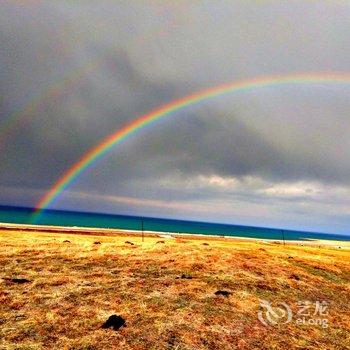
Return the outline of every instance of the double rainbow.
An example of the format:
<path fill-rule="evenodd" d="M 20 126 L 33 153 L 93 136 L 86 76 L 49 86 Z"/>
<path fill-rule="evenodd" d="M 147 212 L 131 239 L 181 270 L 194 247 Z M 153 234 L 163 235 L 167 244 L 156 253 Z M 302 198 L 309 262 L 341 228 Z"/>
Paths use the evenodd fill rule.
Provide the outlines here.
<path fill-rule="evenodd" d="M 34 115 L 40 107 L 44 105 L 47 101 L 56 97 L 67 91 L 67 88 L 70 88 L 80 81 L 85 76 L 96 68 L 100 61 L 92 61 L 85 64 L 81 67 L 69 73 L 48 86 L 36 96 L 35 96 L 21 108 L 19 110 L 12 113 L 1 121 L 0 138 L 0 149 L 1 147 L 1 143 L 5 141 L 12 131 L 17 127 L 19 122 L 23 123 Z"/>
<path fill-rule="evenodd" d="M 92 166 L 96 161 L 110 152 L 113 147 L 121 143 L 129 137 L 133 135 L 146 126 L 155 122 L 160 119 L 170 116 L 175 112 L 182 110 L 190 106 L 198 104 L 202 101 L 210 99 L 230 93 L 240 92 L 272 86 L 306 84 L 350 84 L 350 73 L 311 73 L 309 74 L 302 74 L 284 75 L 269 77 L 263 77 L 224 84 L 194 93 L 164 105 L 163 106 L 141 116 L 110 135 L 95 147 L 91 149 L 78 161 L 61 176 L 58 180 L 39 201 L 36 206 L 36 212 L 34 215 L 34 220 L 39 216 L 41 211 L 49 207 L 54 201 L 75 179 Z"/>

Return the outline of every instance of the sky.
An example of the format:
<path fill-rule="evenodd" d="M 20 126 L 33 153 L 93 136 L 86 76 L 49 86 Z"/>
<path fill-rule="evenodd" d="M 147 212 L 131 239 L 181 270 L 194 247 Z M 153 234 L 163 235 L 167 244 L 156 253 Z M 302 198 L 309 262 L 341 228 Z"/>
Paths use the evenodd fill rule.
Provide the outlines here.
<path fill-rule="evenodd" d="M 161 1 L 119 1 L 105 0 L 49 1 L 1 1 L 0 9 L 0 205 L 34 206 L 57 180 L 89 150 L 113 132 L 153 109 L 192 93 L 225 83 L 257 78 L 304 73 L 334 72 L 345 75 L 350 73 L 350 3 L 346 1 Z M 277 85 L 221 96 L 187 108 L 142 129 L 122 143 L 82 174 L 52 204 L 49 208 L 207 221 L 350 234 L 350 84 L 311 84 Z"/>

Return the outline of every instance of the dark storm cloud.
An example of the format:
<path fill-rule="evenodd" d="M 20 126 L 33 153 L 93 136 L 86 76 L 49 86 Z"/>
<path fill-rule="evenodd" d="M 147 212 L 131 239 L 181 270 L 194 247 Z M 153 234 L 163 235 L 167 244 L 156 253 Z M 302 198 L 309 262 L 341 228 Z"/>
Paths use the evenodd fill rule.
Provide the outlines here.
<path fill-rule="evenodd" d="M 349 71 L 349 5 L 327 2 L 258 4 L 251 2 L 220 3 L 200 2 L 191 4 L 127 3 L 108 1 L 42 1 L 27 7 L 15 2 L 1 5 L 0 20 L 0 61 L 1 121 L 37 96 L 43 96 L 53 83 L 68 77 L 95 61 L 93 67 L 52 96 L 43 100 L 30 118 L 7 131 L 0 157 L 1 203 L 19 202 L 22 194 L 27 204 L 31 204 L 88 150 L 112 132 L 141 115 L 163 104 L 197 90 L 225 82 L 259 76 L 308 71 Z M 349 191 L 350 156 L 349 85 L 274 87 L 221 97 L 186 109 L 147 127 L 127 141 L 80 178 L 57 205 L 64 207 L 137 213 L 140 209 L 150 214 L 185 216 L 181 209 L 192 203 L 194 212 L 204 211 L 195 217 L 207 217 L 214 203 L 221 208 L 220 221 L 247 217 L 247 223 L 261 221 L 270 212 L 265 224 L 305 222 L 305 213 L 312 215 L 329 230 L 331 219 L 321 220 L 329 201 L 342 218 L 343 228 L 346 221 L 348 203 L 341 200 Z M 156 209 L 146 209 L 132 202 L 119 201 L 118 196 L 144 199 L 152 202 Z M 165 208 L 155 200 L 172 201 L 175 209 Z"/>

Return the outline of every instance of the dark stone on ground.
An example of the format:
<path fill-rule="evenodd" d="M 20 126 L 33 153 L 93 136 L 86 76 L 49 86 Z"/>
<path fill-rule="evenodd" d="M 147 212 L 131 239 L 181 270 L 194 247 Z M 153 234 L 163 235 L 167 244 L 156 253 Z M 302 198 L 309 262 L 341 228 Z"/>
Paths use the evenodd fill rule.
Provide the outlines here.
<path fill-rule="evenodd" d="M 218 296 L 223 296 L 227 297 L 233 293 L 228 291 L 223 290 L 219 290 L 214 293 L 214 294 Z"/>
<path fill-rule="evenodd" d="M 203 244 L 202 242 L 202 245 L 209 246 L 209 243 L 204 242 Z"/>
<path fill-rule="evenodd" d="M 25 278 L 4 278 L 5 281 L 6 279 L 6 281 L 19 284 L 30 283 L 31 281 Z"/>
<path fill-rule="evenodd" d="M 300 279 L 300 277 L 299 276 L 295 274 L 291 274 L 290 277 L 290 279 L 294 279 L 299 281 Z"/>
<path fill-rule="evenodd" d="M 112 328 L 116 331 L 120 329 L 121 327 L 125 325 L 125 321 L 121 316 L 117 315 L 111 315 L 108 319 L 102 326 L 103 329 Z"/>
<path fill-rule="evenodd" d="M 125 241 L 125 244 L 133 245 L 135 244 L 129 241 Z"/>
<path fill-rule="evenodd" d="M 171 330 L 168 334 L 168 338 L 167 342 L 169 347 L 170 348 L 172 349 L 175 348 L 176 340 L 176 336 Z"/>
<path fill-rule="evenodd" d="M 63 243 L 72 243 L 68 240 L 64 240 Z"/>
<path fill-rule="evenodd" d="M 100 243 L 102 242 L 97 241 L 93 243 L 96 245 L 102 244 Z"/>
<path fill-rule="evenodd" d="M 17 320 L 22 320 L 27 318 L 27 316 L 23 314 L 17 314 L 19 315 L 15 315 L 14 318 Z"/>
<path fill-rule="evenodd" d="M 193 279 L 193 276 L 184 274 L 183 273 L 180 277 L 176 277 L 176 279 L 181 279 L 179 278 L 184 279 Z"/>
<path fill-rule="evenodd" d="M 162 243 L 160 244 L 165 244 L 165 241 L 157 241 L 156 244 Z"/>

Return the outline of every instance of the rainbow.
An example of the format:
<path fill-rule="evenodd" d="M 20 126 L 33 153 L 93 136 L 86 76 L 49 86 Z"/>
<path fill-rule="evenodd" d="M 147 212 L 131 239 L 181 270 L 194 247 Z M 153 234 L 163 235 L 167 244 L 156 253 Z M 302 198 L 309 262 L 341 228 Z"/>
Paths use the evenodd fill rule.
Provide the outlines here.
<path fill-rule="evenodd" d="M 41 211 L 45 209 L 80 175 L 95 163 L 99 159 L 104 156 L 115 146 L 121 143 L 129 137 L 135 134 L 144 127 L 161 119 L 171 115 L 176 112 L 197 104 L 202 101 L 210 99 L 230 93 L 247 91 L 249 90 L 273 86 L 304 84 L 350 84 L 350 73 L 306 73 L 302 74 L 283 75 L 270 77 L 262 77 L 224 84 L 194 93 L 164 105 L 141 116 L 110 135 L 95 147 L 91 149 L 78 161 L 59 178 L 58 180 L 37 203 L 34 218 L 38 218 Z"/>
<path fill-rule="evenodd" d="M 91 60 L 76 69 L 71 71 L 62 77 L 50 84 L 43 90 L 24 104 L 21 108 L 11 113 L 0 121 L 0 149 L 2 148 L 7 138 L 11 133 L 11 131 L 17 127 L 19 121 L 24 122 L 28 119 L 47 101 L 66 92 L 67 88 L 71 88 L 75 84 L 80 82 L 83 78 L 96 69 L 105 61 L 105 57 L 100 58 L 102 59 Z M 153 40 L 158 36 L 164 35 L 164 29 L 151 30 L 143 36 L 139 36 L 130 42 L 130 45 L 138 45 L 145 44 L 149 41 Z"/>
<path fill-rule="evenodd" d="M 90 61 L 79 68 L 69 73 L 53 83 L 40 93 L 27 102 L 22 108 L 12 113 L 8 116 L 2 120 L 1 130 L 0 137 L 0 141 L 4 142 L 6 138 L 10 133 L 17 125 L 17 123 L 20 119 L 24 122 L 28 118 L 32 116 L 43 104 L 46 101 L 60 95 L 69 87 L 75 83 L 79 82 L 87 73 L 95 69 L 100 62 L 98 61 Z"/>

